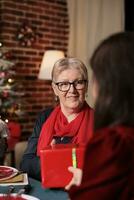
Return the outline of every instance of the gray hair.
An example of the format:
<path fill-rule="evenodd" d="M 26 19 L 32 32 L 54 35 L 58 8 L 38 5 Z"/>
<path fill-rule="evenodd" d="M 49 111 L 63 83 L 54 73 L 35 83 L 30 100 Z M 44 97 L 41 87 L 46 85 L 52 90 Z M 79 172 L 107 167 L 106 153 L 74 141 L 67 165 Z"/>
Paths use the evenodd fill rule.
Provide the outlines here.
<path fill-rule="evenodd" d="M 77 69 L 80 73 L 83 79 L 87 80 L 88 82 L 88 74 L 87 69 L 83 62 L 82 61 L 78 59 L 73 57 L 68 57 L 70 58 L 62 58 L 60 59 L 54 64 L 51 76 L 52 78 L 52 80 L 56 81 L 57 78 L 60 73 L 65 70 L 70 69 Z"/>

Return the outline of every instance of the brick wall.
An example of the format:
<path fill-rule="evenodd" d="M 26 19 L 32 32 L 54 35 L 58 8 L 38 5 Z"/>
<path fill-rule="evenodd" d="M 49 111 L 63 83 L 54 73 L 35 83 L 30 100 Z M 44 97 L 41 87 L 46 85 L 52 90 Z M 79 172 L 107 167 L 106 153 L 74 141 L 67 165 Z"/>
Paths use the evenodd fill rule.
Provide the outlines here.
<path fill-rule="evenodd" d="M 46 81 L 38 80 L 37 76 L 38 76 L 39 69 L 43 54 L 46 50 L 51 49 L 62 50 L 66 53 L 67 52 L 68 38 L 69 27 L 68 23 L 68 17 L 67 4 L 66 0 L 20 0 L 22 1 L 14 0 L 1 0 L 0 2 L 1 24 L 0 39 L 3 43 L 5 47 L 12 51 L 13 58 L 16 63 L 15 68 L 18 77 L 22 84 L 25 95 L 23 98 L 23 105 L 25 109 L 26 113 L 25 117 L 21 118 L 20 122 L 22 127 L 22 135 L 29 134 L 32 132 L 34 122 L 37 115 L 43 108 L 51 106 L 54 104 L 53 92 L 51 88 L 51 81 Z M 22 46 L 18 39 L 18 31 L 24 23 L 28 25 L 33 31 L 37 37 L 35 41 L 33 41 L 31 46 Z"/>

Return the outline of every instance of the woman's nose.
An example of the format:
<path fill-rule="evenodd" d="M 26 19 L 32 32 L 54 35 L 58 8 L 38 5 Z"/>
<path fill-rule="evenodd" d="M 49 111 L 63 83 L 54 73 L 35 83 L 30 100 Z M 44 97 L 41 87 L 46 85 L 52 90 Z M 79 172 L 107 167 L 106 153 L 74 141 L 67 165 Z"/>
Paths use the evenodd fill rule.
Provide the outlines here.
<path fill-rule="evenodd" d="M 77 90 L 76 89 L 74 85 L 72 83 L 70 86 L 69 92 L 73 92 Z"/>

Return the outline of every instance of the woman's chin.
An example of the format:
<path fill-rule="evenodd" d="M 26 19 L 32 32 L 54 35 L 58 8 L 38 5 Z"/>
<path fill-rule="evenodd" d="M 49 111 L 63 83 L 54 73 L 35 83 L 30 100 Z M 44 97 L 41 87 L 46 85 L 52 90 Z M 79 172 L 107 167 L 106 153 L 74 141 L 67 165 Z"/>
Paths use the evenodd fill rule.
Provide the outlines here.
<path fill-rule="evenodd" d="M 81 107 L 81 103 L 77 101 L 73 101 L 75 102 L 69 102 L 68 104 L 68 108 L 76 110 L 75 109 L 77 110 Z"/>

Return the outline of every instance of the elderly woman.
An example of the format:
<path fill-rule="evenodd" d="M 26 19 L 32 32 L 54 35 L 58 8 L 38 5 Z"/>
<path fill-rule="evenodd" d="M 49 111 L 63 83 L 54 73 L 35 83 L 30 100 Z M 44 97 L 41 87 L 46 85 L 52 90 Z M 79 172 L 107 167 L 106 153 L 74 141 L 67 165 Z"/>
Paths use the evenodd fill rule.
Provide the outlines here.
<path fill-rule="evenodd" d="M 65 58 L 58 60 L 55 64 L 53 68 L 52 75 L 52 87 L 56 96 L 59 100 L 59 104 L 53 109 L 49 109 L 42 112 L 37 119 L 35 124 L 33 133 L 29 140 L 28 145 L 23 157 L 21 164 L 21 170 L 26 172 L 32 177 L 36 179 L 40 180 L 40 163 L 39 156 L 40 150 L 49 145 L 56 143 L 66 143 L 85 144 L 89 141 L 92 136 L 93 115 L 93 111 L 88 105 L 85 100 L 85 96 L 87 92 L 88 86 L 88 75 L 86 67 L 81 61 L 75 58 Z"/>

